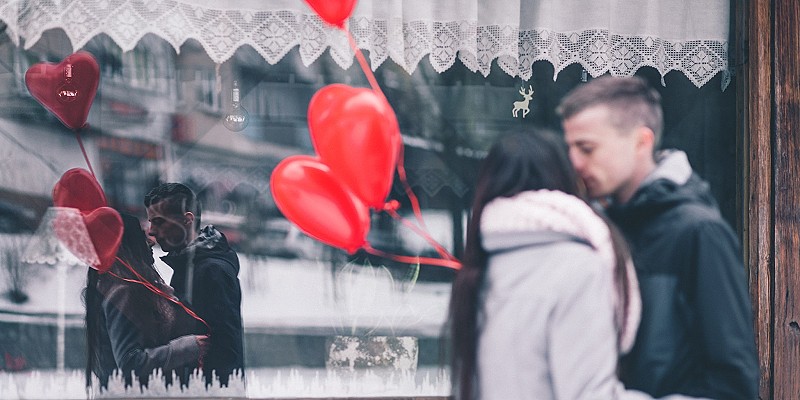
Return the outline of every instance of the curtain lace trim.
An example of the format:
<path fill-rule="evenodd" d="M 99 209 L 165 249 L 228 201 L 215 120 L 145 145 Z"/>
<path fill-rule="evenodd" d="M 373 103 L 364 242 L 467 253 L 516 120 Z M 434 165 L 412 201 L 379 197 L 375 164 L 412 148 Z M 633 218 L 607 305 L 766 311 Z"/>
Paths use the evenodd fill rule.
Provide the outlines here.
<path fill-rule="evenodd" d="M 699 88 L 721 72 L 723 90 L 730 81 L 727 41 L 711 40 L 671 41 L 657 36 L 616 34 L 602 28 L 571 32 L 555 32 L 543 29 L 521 30 L 513 26 L 478 26 L 475 21 L 436 22 L 354 17 L 349 20 L 349 28 L 359 47 L 368 52 L 373 70 L 390 59 L 412 74 L 426 55 L 435 72 L 442 72 L 453 66 L 458 58 L 471 71 L 489 76 L 493 60 L 506 74 L 526 80 L 531 79 L 533 63 L 545 60 L 554 66 L 554 80 L 566 66 L 579 63 L 593 78 L 608 73 L 619 76 L 627 76 L 646 66 L 656 69 L 662 77 L 671 71 L 680 71 Z M 96 35 L 106 33 L 125 51 L 132 50 L 145 34 L 152 33 L 166 40 L 178 51 L 183 43 L 190 38 L 198 41 L 214 62 L 221 63 L 232 57 L 236 49 L 244 45 L 252 46 L 269 64 L 275 64 L 297 45 L 303 62 L 308 66 L 329 49 L 334 61 L 343 68 L 351 66 L 354 59 L 345 34 L 324 24 L 316 15 L 290 11 L 213 10 L 169 0 L 152 1 L 132 0 L 53 0 L 33 2 L 12 2 L 0 7 L 0 19 L 6 23 L 9 35 L 14 42 L 29 48 L 38 41 L 45 30 L 62 28 L 76 50 L 80 48 Z"/>

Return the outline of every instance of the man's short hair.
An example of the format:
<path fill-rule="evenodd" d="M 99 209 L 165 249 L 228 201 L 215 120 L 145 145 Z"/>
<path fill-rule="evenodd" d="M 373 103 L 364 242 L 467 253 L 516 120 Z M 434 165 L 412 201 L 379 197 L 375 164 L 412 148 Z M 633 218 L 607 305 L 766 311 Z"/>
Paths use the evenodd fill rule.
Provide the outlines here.
<path fill-rule="evenodd" d="M 658 148 L 663 130 L 663 114 L 660 94 L 654 89 L 642 78 L 636 76 L 624 77 L 603 76 L 581 85 L 571 91 L 567 96 L 563 98 L 556 110 L 557 114 L 563 119 L 567 119 L 589 108 L 596 106 L 607 106 L 610 113 L 611 124 L 621 130 L 627 130 L 640 126 L 645 126 L 651 129 L 655 136 L 654 148 Z"/>
<path fill-rule="evenodd" d="M 151 190 L 145 195 L 144 202 L 145 207 L 149 207 L 154 204 L 162 202 L 165 204 L 165 211 L 171 215 L 177 216 L 182 215 L 186 212 L 192 212 L 195 217 L 195 229 L 199 231 L 201 218 L 201 207 L 196 195 L 190 188 L 183 184 L 179 183 L 162 183 Z"/>

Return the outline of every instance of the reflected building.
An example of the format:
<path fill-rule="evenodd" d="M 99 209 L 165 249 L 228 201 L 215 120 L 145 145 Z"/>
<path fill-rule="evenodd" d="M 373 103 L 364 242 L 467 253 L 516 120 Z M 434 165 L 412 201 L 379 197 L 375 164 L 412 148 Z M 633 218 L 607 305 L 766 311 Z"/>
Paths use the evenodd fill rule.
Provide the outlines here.
<path fill-rule="evenodd" d="M 389 266 L 397 283 L 408 277 L 409 266 L 359 253 L 348 258 L 340 251 L 301 238 L 301 245 L 289 244 L 289 238 L 299 234 L 289 229 L 281 240 L 268 237 L 283 218 L 272 200 L 269 188 L 270 173 L 281 160 L 293 154 L 314 154 L 307 124 L 308 103 L 317 90 L 332 82 L 368 86 L 360 70 L 344 70 L 330 61 L 321 60 L 309 67 L 303 66 L 298 54 L 292 52 L 275 65 L 268 65 L 253 49 L 240 48 L 229 61 L 219 65 L 212 63 L 198 44 L 187 42 L 178 53 L 162 39 L 146 35 L 132 51 L 122 52 L 110 38 L 100 34 L 83 47 L 95 57 L 100 67 L 100 85 L 85 127 L 79 133 L 89 161 L 112 207 L 144 218 L 143 194 L 162 181 L 182 181 L 194 189 L 203 203 L 202 224 L 213 224 L 223 231 L 250 266 L 240 277 L 249 294 L 267 290 L 263 283 L 267 264 L 280 271 L 296 259 L 325 266 L 319 287 L 311 287 L 323 299 L 346 299 L 345 292 L 353 292 L 335 274 L 353 274 L 352 263 L 367 261 L 376 267 Z M 25 217 L 22 237 L 33 233 L 52 201 L 52 188 L 62 174 L 73 167 L 88 168 L 75 134 L 30 96 L 24 82 L 25 71 L 37 62 L 59 62 L 69 54 L 70 44 L 60 31 L 50 31 L 28 51 L 6 40 L 0 42 L 0 59 L 9 61 L 0 66 L 0 159 L 0 200 L 15 207 L 8 214 Z M 386 87 L 391 104 L 402 104 L 397 111 L 406 143 L 405 162 L 409 181 L 425 213 L 439 220 L 455 215 L 457 223 L 432 223 L 436 238 L 451 251 L 461 244 L 450 237 L 455 231 L 460 238 L 471 184 L 469 177 L 478 157 L 463 157 L 464 145 L 446 146 L 438 134 L 441 115 L 424 111 L 449 92 L 425 89 L 426 81 L 414 83 L 409 76 L 394 76 L 395 88 Z M 278 312 L 275 316 L 246 315 L 246 343 L 264 350 L 248 352 L 247 367 L 298 365 L 322 367 L 326 335 L 336 331 L 343 320 L 366 320 L 379 326 L 384 317 L 373 308 L 366 313 L 308 321 Z M 53 368 L 55 351 L 50 351 L 52 321 L 34 311 L 37 324 L 11 322 L 0 329 L 0 351 L 25 360 L 20 369 Z M 401 315 L 402 326 L 388 327 L 419 335 L 421 365 L 439 364 L 439 328 L 446 308 L 447 290 L 438 289 L 419 298 L 430 298 L 431 316 Z M 82 368 L 85 350 L 80 292 L 84 270 L 70 270 L 65 339 L 67 368 Z M 369 240 L 377 248 L 399 255 L 437 256 L 418 242 L 411 246 L 398 221 L 376 211 Z M 242 132 L 233 132 L 221 123 L 232 101 L 232 81 L 239 81 L 241 103 L 249 112 L 249 124 Z M 437 266 L 421 271 L 417 278 L 446 288 L 453 274 Z M 389 196 L 400 199 L 410 219 L 410 204 L 403 186 L 396 182 Z M 314 305 L 301 306 L 279 305 L 300 315 L 316 309 Z M 392 302 L 372 301 L 398 313 L 397 295 L 391 294 Z M 275 244 L 264 241 L 286 241 L 284 246 L 265 256 Z M 416 85 L 422 86 L 421 94 L 409 95 Z M 288 275 L 284 282 L 305 285 Z M 254 293 L 250 301 L 263 300 Z M 26 307 L 8 306 L 18 311 Z"/>
<path fill-rule="evenodd" d="M 256 237 L 265 229 L 264 220 L 280 217 L 269 190 L 270 171 L 288 155 L 314 153 L 307 125 L 307 105 L 317 90 L 330 83 L 346 83 L 356 86 L 368 86 L 362 72 L 354 67 L 344 71 L 330 60 L 321 59 L 307 68 L 296 53 L 289 53 L 275 65 L 269 65 L 252 48 L 242 47 L 224 64 L 214 64 L 196 42 L 187 42 L 177 54 L 168 42 L 147 34 L 132 51 L 122 52 L 109 36 L 97 35 L 82 49 L 93 54 L 100 66 L 100 86 L 88 117 L 88 127 L 79 133 L 90 161 L 112 207 L 143 217 L 142 194 L 161 181 L 182 181 L 197 191 L 204 205 L 203 220 L 219 227 L 240 250 L 248 250 L 248 236 Z M 460 248 L 471 177 L 483 148 L 514 119 L 502 118 L 509 87 L 453 85 L 437 73 L 412 78 L 399 68 L 386 63 L 376 74 L 397 113 L 405 142 L 405 163 L 410 183 L 424 208 L 440 210 L 452 214 L 455 240 L 449 239 L 450 251 Z M 58 62 L 68 54 L 69 42 L 60 31 L 49 31 L 32 49 L 24 50 L 7 40 L 0 49 L 10 63 L 1 74 L 0 126 L 7 141 L 5 163 L 0 181 L 0 198 L 16 203 L 35 205 L 35 212 L 40 216 L 49 203 L 52 186 L 66 169 L 76 167 L 87 168 L 74 134 L 27 94 L 23 73 L 36 62 Z M 249 124 L 241 133 L 228 130 L 222 122 L 232 103 L 232 81 L 239 83 L 241 104 L 249 111 Z M 375 216 L 374 236 L 392 250 L 406 251 L 392 222 L 381 216 Z M 410 206 L 403 187 L 396 181 L 391 196 Z M 498 99 L 480 106 L 487 94 Z M 484 107 L 479 117 L 473 110 Z"/>

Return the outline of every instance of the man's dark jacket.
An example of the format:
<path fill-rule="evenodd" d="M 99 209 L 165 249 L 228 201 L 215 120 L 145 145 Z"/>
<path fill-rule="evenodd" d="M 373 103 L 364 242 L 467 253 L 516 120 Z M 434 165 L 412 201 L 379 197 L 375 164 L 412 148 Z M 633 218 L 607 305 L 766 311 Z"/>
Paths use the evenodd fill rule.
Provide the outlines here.
<path fill-rule="evenodd" d="M 171 283 L 177 297 L 207 323 L 210 329 L 210 348 L 203 360 L 203 369 L 207 384 L 211 382 L 212 376 L 211 372 L 216 371 L 222 385 L 227 385 L 229 376 L 238 369 L 242 374 L 244 369 L 243 354 L 243 328 L 241 312 L 241 289 L 238 277 L 240 267 L 238 257 L 230 247 L 224 235 L 208 225 L 203 231 L 218 234 L 211 248 L 201 245 L 191 245 L 183 251 L 161 257 L 174 271 Z M 191 288 L 187 282 L 192 279 Z"/>
<path fill-rule="evenodd" d="M 643 306 L 641 323 L 633 350 L 622 360 L 622 379 L 628 388 L 641 390 L 657 397 L 675 393 L 717 399 L 757 399 L 759 372 L 755 347 L 751 304 L 738 239 L 722 218 L 707 183 L 693 173 L 683 152 L 676 152 L 671 162 L 658 166 L 662 176 L 643 185 L 626 204 L 608 208 L 609 217 L 620 227 L 630 244 L 640 286 Z M 678 171 L 663 171 L 667 164 Z"/>

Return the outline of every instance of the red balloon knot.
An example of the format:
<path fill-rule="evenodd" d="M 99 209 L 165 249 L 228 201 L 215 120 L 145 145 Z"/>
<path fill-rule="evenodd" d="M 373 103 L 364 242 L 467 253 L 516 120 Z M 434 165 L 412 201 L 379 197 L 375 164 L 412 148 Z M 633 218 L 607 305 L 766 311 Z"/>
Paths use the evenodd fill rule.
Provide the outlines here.
<path fill-rule="evenodd" d="M 383 209 L 385 211 L 396 211 L 400 208 L 400 204 L 399 201 L 395 200 L 389 200 L 391 201 L 385 203 Z"/>

